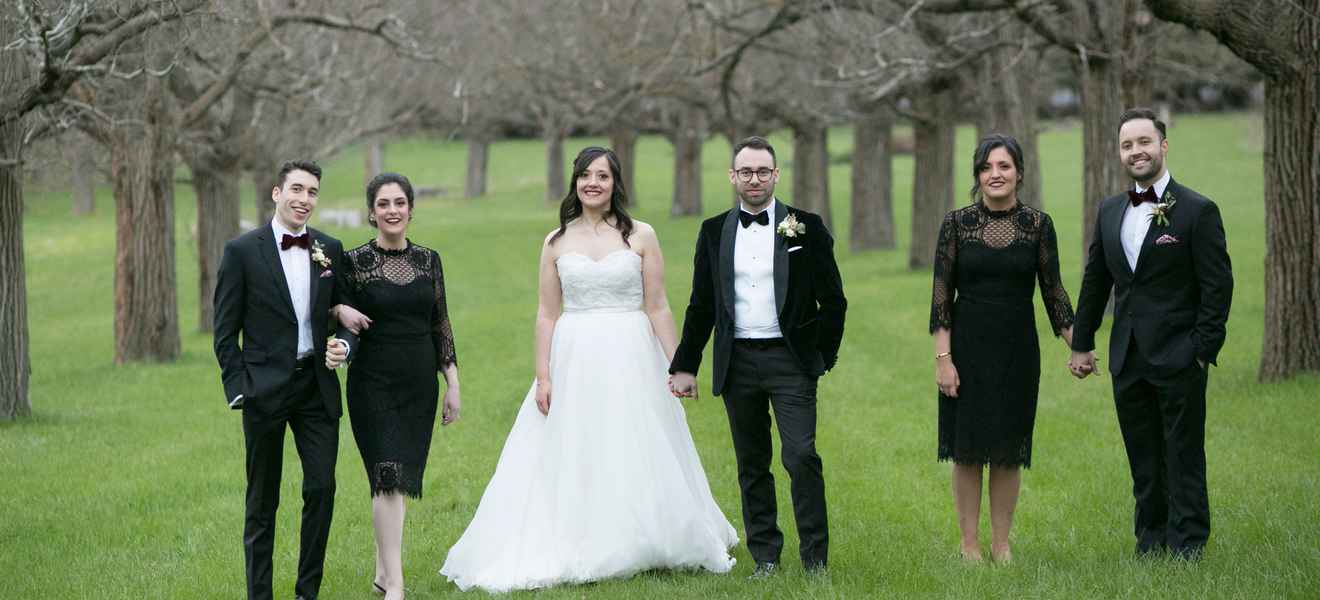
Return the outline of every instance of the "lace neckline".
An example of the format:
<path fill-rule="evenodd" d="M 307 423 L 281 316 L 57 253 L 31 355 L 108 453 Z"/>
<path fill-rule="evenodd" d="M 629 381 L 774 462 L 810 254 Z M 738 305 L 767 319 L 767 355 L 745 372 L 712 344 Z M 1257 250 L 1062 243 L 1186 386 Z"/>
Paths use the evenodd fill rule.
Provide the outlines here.
<path fill-rule="evenodd" d="M 1022 204 L 1019 200 L 1015 200 L 1014 205 L 1006 209 L 999 210 L 991 209 L 982 201 L 978 201 L 976 204 L 980 211 L 990 217 L 995 218 L 999 218 L 1009 216 L 1017 212 L 1021 209 Z"/>
<path fill-rule="evenodd" d="M 384 248 L 378 245 L 377 240 L 373 238 L 369 242 L 370 247 L 377 252 L 389 256 L 401 256 L 405 254 L 411 249 L 413 245 L 410 239 L 405 238 L 405 247 L 401 249 L 392 249 Z"/>

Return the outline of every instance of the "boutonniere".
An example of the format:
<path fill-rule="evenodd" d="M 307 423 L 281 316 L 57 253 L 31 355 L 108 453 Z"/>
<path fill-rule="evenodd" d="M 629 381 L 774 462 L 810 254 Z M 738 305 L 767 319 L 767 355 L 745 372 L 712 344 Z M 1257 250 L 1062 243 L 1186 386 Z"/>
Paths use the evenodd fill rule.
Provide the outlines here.
<path fill-rule="evenodd" d="M 1169 216 L 1170 212 L 1176 204 L 1176 200 L 1170 191 L 1167 188 L 1160 202 L 1154 205 L 1150 218 L 1153 223 L 1161 227 L 1167 227 L 1170 222 Z"/>
<path fill-rule="evenodd" d="M 318 240 L 314 240 L 312 246 L 311 255 L 311 259 L 319 264 L 324 268 L 329 269 L 332 263 L 324 252 L 324 247 Z"/>
<path fill-rule="evenodd" d="M 792 238 L 801 234 L 805 234 L 806 230 L 805 224 L 799 223 L 793 214 L 788 214 L 779 224 L 776 230 L 778 234 L 788 238 Z"/>

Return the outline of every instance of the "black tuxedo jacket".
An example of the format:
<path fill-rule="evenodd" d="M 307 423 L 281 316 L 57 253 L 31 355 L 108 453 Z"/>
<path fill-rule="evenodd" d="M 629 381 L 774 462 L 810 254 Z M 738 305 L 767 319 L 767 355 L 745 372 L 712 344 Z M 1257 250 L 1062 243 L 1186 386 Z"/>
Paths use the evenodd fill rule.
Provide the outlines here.
<path fill-rule="evenodd" d="M 774 218 L 775 234 L 774 269 L 775 299 L 780 328 L 790 351 L 808 374 L 819 376 L 835 365 L 842 337 L 847 303 L 843 292 L 841 278 L 833 253 L 833 239 L 818 215 L 791 207 L 777 199 Z M 739 207 L 703 221 L 696 245 L 692 291 L 685 319 L 682 336 L 670 367 L 670 373 L 680 371 L 697 374 L 703 350 L 714 329 L 714 357 L 713 393 L 719 396 L 724 388 L 734 337 L 734 246 L 737 232 Z M 806 227 L 806 232 L 790 238 L 777 233 L 779 224 L 789 214 Z"/>
<path fill-rule="evenodd" d="M 1137 355 L 1154 376 L 1168 376 L 1194 365 L 1197 359 L 1213 365 L 1225 340 L 1233 284 L 1230 261 L 1220 211 L 1212 201 L 1171 179 L 1161 200 L 1174 199 L 1166 227 L 1152 221 L 1139 254 L 1135 272 L 1129 267 L 1120 238 L 1121 222 L 1130 205 L 1126 192 L 1103 200 L 1100 207 L 1079 296 L 1073 334 L 1073 350 L 1086 352 L 1094 349 L 1094 335 L 1102 320 L 1112 287 L 1114 294 L 1114 323 L 1110 341 L 1110 373 L 1116 376 L 1123 372 L 1131 343 L 1136 343 Z"/>
<path fill-rule="evenodd" d="M 267 224 L 227 242 L 219 269 L 214 298 L 214 350 L 220 365 L 226 404 L 242 393 L 244 408 L 263 414 L 274 413 L 286 399 L 281 392 L 294 373 L 298 341 L 297 320 L 271 225 Z M 308 226 L 311 239 L 321 245 L 332 266 L 327 268 L 311 260 L 309 318 L 312 329 L 315 370 L 319 392 L 330 416 L 342 416 L 339 378 L 323 364 L 330 320 L 329 309 L 340 301 L 332 270 L 341 267 L 343 251 L 339 241 Z M 349 331 L 341 329 L 337 334 L 350 342 L 350 350 L 357 345 Z"/>

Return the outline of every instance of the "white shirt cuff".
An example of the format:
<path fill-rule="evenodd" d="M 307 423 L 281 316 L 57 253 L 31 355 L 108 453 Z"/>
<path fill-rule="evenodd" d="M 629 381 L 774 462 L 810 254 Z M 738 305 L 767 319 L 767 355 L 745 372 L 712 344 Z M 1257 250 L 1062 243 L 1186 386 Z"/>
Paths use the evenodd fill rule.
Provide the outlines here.
<path fill-rule="evenodd" d="M 241 405 L 241 402 L 244 396 L 240 394 L 230 401 L 229 406 L 230 408 L 234 408 L 237 406 Z"/>

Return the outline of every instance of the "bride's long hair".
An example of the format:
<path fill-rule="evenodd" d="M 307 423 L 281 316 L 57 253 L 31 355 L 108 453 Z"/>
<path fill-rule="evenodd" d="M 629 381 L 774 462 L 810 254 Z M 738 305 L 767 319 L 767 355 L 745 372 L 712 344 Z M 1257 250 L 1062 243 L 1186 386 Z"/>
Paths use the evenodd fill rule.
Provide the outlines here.
<path fill-rule="evenodd" d="M 564 234 L 568 223 L 582 215 L 583 211 L 582 204 L 576 189 L 576 182 L 587 170 L 592 162 L 601 156 L 606 156 L 613 181 L 610 205 L 606 212 L 606 218 L 613 216 L 615 220 L 614 226 L 620 233 L 626 246 L 630 246 L 629 237 L 633 230 L 633 222 L 626 210 L 628 199 L 618 158 L 612 150 L 597 146 L 591 146 L 582 150 L 574 160 L 572 176 L 567 194 L 561 203 L 559 213 L 560 227 L 547 243 L 552 244 Z"/>

